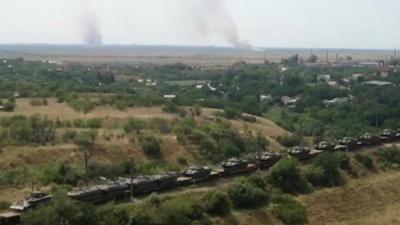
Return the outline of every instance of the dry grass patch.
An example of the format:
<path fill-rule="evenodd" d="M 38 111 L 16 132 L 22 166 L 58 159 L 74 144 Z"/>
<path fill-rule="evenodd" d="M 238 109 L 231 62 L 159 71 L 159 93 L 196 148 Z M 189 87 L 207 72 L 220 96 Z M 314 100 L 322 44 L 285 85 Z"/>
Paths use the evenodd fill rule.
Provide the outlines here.
<path fill-rule="evenodd" d="M 352 224 L 400 224 L 396 211 L 400 206 L 400 193 L 398 189 L 400 185 L 400 173 L 396 172 L 384 172 L 359 179 L 351 180 L 346 186 L 329 189 L 320 190 L 312 194 L 299 197 L 299 200 L 304 203 L 307 208 L 308 217 L 310 224 L 333 224 L 337 225 Z M 375 221 L 383 221 L 378 223 Z"/>

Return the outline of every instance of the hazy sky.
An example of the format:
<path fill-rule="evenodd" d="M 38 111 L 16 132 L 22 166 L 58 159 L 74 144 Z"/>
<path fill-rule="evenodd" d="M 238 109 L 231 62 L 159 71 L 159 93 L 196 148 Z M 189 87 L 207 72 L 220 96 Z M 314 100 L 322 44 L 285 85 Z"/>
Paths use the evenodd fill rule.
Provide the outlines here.
<path fill-rule="evenodd" d="M 400 0 L 236 0 L 50 0 L 0 0 L 0 43 L 84 43 L 87 38 L 87 32 L 98 32 L 105 44 L 160 44 L 183 45 L 239 45 L 249 43 L 254 46 L 266 47 L 345 48 L 392 48 L 400 45 Z"/>

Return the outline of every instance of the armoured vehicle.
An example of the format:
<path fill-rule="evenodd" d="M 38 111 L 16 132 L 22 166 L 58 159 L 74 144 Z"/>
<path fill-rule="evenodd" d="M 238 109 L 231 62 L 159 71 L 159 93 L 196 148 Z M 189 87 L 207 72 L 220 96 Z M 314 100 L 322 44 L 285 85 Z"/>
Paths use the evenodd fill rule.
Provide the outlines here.
<path fill-rule="evenodd" d="M 278 153 L 271 152 L 267 151 L 269 152 L 264 152 L 259 155 L 258 158 L 258 167 L 264 169 L 270 168 L 271 167 L 277 163 L 282 157 L 282 155 Z"/>
<path fill-rule="evenodd" d="M 178 183 L 178 177 L 180 176 L 179 173 L 175 172 L 166 172 L 166 173 L 159 175 L 154 176 L 154 177 L 156 180 L 158 187 L 159 190 L 165 190 L 173 187 L 177 185 Z"/>
<path fill-rule="evenodd" d="M 49 202 L 52 198 L 54 196 L 43 192 L 32 192 L 30 196 L 26 198 L 11 205 L 10 209 L 11 209 L 18 212 L 22 212 L 36 207 L 40 205 Z"/>
<path fill-rule="evenodd" d="M 255 165 L 249 163 L 247 160 L 243 159 L 235 158 L 231 158 L 226 162 L 222 164 L 222 168 L 221 175 L 231 175 L 246 172 L 257 169 L 256 168 Z"/>
<path fill-rule="evenodd" d="M 338 143 L 340 144 L 335 147 L 335 151 L 349 151 L 357 149 L 358 145 L 356 140 L 350 137 L 345 137 L 341 139 L 340 139 Z"/>
<path fill-rule="evenodd" d="M 288 150 L 288 154 L 292 157 L 294 157 L 300 160 L 310 159 L 310 154 L 311 150 L 307 147 L 301 146 L 297 146 Z"/>
<path fill-rule="evenodd" d="M 378 136 L 367 133 L 361 136 L 360 136 L 357 142 L 358 145 L 361 146 L 370 146 L 380 144 L 382 140 Z"/>
<path fill-rule="evenodd" d="M 387 141 L 392 141 L 396 139 L 397 138 L 396 136 L 396 132 L 393 130 L 389 129 L 385 129 L 379 133 L 380 137 L 384 142 Z"/>
<path fill-rule="evenodd" d="M 97 185 L 86 187 L 80 188 L 70 192 L 68 192 L 68 196 L 73 199 L 85 202 L 89 202 L 95 204 L 100 204 L 108 201 L 124 199 L 127 195 L 129 188 L 128 184 L 124 183 L 120 183 L 114 182 L 116 183 L 112 183 L 103 185 Z"/>
<path fill-rule="evenodd" d="M 19 225 L 21 222 L 21 218 L 20 220 L 21 214 L 22 213 L 12 212 L 5 212 L 0 214 L 0 225 Z"/>
<path fill-rule="evenodd" d="M 314 146 L 316 150 L 327 151 L 334 151 L 335 147 L 335 144 L 327 142 L 328 141 L 322 141 L 320 142 Z"/>
<path fill-rule="evenodd" d="M 207 180 L 214 176 L 214 174 L 212 171 L 212 169 L 206 166 L 202 166 L 200 165 L 198 166 L 194 166 L 190 167 L 185 171 L 182 173 L 182 177 L 179 177 L 178 179 L 178 183 L 182 185 L 188 185 L 194 183 L 201 182 L 199 181 Z"/>
<path fill-rule="evenodd" d="M 400 136 L 400 128 L 396 130 L 396 138 L 398 138 L 399 140 Z"/>

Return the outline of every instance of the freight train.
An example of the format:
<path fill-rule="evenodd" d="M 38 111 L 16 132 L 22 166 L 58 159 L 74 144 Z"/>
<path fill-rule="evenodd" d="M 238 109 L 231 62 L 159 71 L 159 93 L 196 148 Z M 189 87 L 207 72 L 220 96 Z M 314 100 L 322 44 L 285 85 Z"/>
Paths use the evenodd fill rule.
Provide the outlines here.
<path fill-rule="evenodd" d="M 192 166 L 180 173 L 176 172 L 167 172 L 159 175 L 151 176 L 139 176 L 132 178 L 123 177 L 115 181 L 100 185 L 95 185 L 76 189 L 68 193 L 69 197 L 77 201 L 85 202 L 95 204 L 100 204 L 116 200 L 122 200 L 147 194 L 163 191 L 174 188 L 188 186 L 194 184 L 224 177 L 228 177 L 252 172 L 262 169 L 268 169 L 276 164 L 284 155 L 280 153 L 268 152 L 269 151 L 258 154 L 250 160 L 242 158 L 232 158 L 222 164 L 220 169 L 216 170 L 203 165 Z M 288 150 L 288 156 L 305 162 L 316 157 L 322 152 L 345 151 L 352 151 L 365 146 L 372 146 L 393 141 L 400 140 L 400 129 L 395 131 L 386 129 L 379 133 L 379 135 L 374 135 L 367 133 L 355 139 L 350 137 L 345 137 L 339 140 L 337 144 L 330 143 L 323 141 L 315 145 L 315 149 L 310 149 L 304 146 L 297 146 Z M 15 225 L 20 223 L 20 217 L 22 213 L 35 208 L 50 201 L 54 197 L 50 194 L 35 192 L 27 198 L 14 204 L 10 208 L 12 211 L 0 214 L 0 225 Z"/>

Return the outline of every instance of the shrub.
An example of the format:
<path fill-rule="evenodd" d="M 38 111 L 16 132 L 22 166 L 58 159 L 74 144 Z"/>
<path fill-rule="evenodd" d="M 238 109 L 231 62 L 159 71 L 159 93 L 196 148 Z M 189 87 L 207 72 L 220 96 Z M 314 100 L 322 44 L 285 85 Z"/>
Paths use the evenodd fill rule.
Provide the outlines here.
<path fill-rule="evenodd" d="M 232 205 L 229 198 L 227 194 L 223 192 L 218 192 L 212 191 L 214 192 L 210 192 L 204 197 L 203 201 L 203 205 L 205 210 L 212 215 L 226 215 L 230 213 L 231 209 L 231 205 Z"/>
<path fill-rule="evenodd" d="M 284 224 L 291 225 L 302 225 L 307 223 L 306 208 L 301 204 L 293 199 L 289 196 L 285 195 L 273 200 L 275 204 L 272 210 L 273 215 L 280 219 Z"/>
<path fill-rule="evenodd" d="M 162 225 L 188 225 L 194 220 L 201 218 L 203 214 L 204 210 L 200 205 L 187 198 L 175 198 L 173 199 L 167 200 L 161 203 L 159 207 L 159 218 Z"/>
<path fill-rule="evenodd" d="M 126 124 L 124 126 L 124 131 L 128 134 L 134 131 L 137 132 L 139 132 L 145 128 L 145 122 L 142 120 L 137 119 L 133 118 L 130 118 Z"/>
<path fill-rule="evenodd" d="M 11 204 L 7 202 L 4 201 L 0 201 L 0 211 L 5 210 L 9 208 Z"/>
<path fill-rule="evenodd" d="M 339 163 L 339 167 L 342 169 L 348 169 L 346 170 L 350 169 L 350 158 L 347 153 L 341 152 L 335 152 L 337 153 L 333 153 L 335 154 L 337 159 Z"/>
<path fill-rule="evenodd" d="M 294 159 L 282 159 L 272 168 L 271 173 L 271 179 L 273 184 L 282 189 L 286 193 L 296 194 L 297 193 L 305 193 L 310 191 L 311 189 L 301 172 L 298 165 L 299 165 L 298 161 Z"/>
<path fill-rule="evenodd" d="M 222 114 L 223 116 L 224 117 L 228 119 L 233 119 L 241 116 L 241 112 L 238 110 L 234 108 L 230 107 L 226 107 L 225 109 L 224 107 L 224 110 Z"/>
<path fill-rule="evenodd" d="M 103 123 L 103 119 L 99 118 L 92 118 L 94 119 L 90 119 L 86 121 L 86 126 L 89 128 L 96 129 L 101 128 Z"/>
<path fill-rule="evenodd" d="M 388 148 L 380 149 L 377 153 L 379 161 L 385 166 L 395 168 L 399 168 L 400 166 L 400 152 L 398 148 L 394 147 L 392 147 Z"/>
<path fill-rule="evenodd" d="M 73 130 L 66 130 L 62 136 L 63 141 L 66 142 L 72 141 L 75 140 L 78 134 L 77 131 Z"/>
<path fill-rule="evenodd" d="M 228 190 L 228 194 L 232 202 L 236 207 L 241 208 L 252 208 L 260 206 L 266 204 L 269 200 L 269 196 L 266 192 L 259 188 L 254 186 L 249 183 L 245 182 L 236 182 L 230 186 Z"/>
<path fill-rule="evenodd" d="M 158 157 L 160 155 L 161 151 L 160 140 L 157 136 L 149 134 L 145 134 L 140 136 L 139 141 L 142 149 L 146 155 L 154 157 Z"/>
<path fill-rule="evenodd" d="M 306 172 L 306 176 L 309 182 L 313 184 L 314 186 L 327 187 L 342 185 L 344 181 L 340 173 L 340 163 L 339 159 L 337 155 L 332 153 L 323 153 L 315 160 L 313 164 Z"/>
<path fill-rule="evenodd" d="M 355 159 L 359 162 L 365 167 L 370 170 L 374 169 L 374 163 L 373 159 L 370 155 L 364 154 L 356 154 Z"/>
<path fill-rule="evenodd" d="M 303 140 L 303 138 L 299 135 L 293 135 L 285 134 L 287 135 L 277 137 L 277 140 L 282 146 L 287 147 L 293 147 L 301 144 Z"/>

